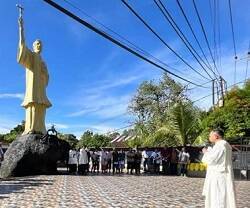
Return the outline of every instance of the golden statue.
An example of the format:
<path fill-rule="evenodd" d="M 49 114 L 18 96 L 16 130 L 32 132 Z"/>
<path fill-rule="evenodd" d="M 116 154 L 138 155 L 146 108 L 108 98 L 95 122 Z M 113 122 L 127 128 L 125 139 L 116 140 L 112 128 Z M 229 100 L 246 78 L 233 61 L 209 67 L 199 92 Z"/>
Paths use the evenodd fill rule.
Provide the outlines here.
<path fill-rule="evenodd" d="M 25 97 L 22 105 L 25 109 L 26 112 L 25 127 L 23 134 L 34 133 L 39 133 L 46 134 L 45 120 L 46 108 L 50 108 L 51 104 L 46 95 L 46 88 L 48 84 L 49 77 L 46 65 L 42 59 L 40 54 L 42 49 L 42 43 L 40 40 L 36 40 L 33 44 L 33 52 L 26 47 L 24 35 L 24 28 L 23 23 L 22 12 L 23 8 L 18 5 L 20 11 L 19 22 L 18 20 L 19 26 L 19 42 L 17 58 L 17 62 L 24 66 L 26 70 L 26 88 Z"/>

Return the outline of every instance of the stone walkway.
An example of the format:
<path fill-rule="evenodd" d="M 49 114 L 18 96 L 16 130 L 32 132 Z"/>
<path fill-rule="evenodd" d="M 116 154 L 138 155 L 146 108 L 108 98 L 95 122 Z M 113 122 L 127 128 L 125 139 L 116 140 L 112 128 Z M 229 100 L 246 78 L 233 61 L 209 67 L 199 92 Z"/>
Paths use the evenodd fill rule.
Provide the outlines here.
<path fill-rule="evenodd" d="M 140 207 L 144 207 L 193 208 L 204 207 L 204 199 L 201 194 L 204 179 L 181 177 L 157 176 L 133 176 L 129 175 L 113 176 L 103 175 L 85 176 L 60 175 L 56 176 L 43 176 L 16 178 L 12 180 L 4 180 L 0 181 L 0 208 L 56 208 L 75 208 L 94 207 L 98 208 L 107 207 L 129 207 L 133 208 Z M 238 208 L 250 208 L 250 181 L 237 181 L 236 183 Z"/>

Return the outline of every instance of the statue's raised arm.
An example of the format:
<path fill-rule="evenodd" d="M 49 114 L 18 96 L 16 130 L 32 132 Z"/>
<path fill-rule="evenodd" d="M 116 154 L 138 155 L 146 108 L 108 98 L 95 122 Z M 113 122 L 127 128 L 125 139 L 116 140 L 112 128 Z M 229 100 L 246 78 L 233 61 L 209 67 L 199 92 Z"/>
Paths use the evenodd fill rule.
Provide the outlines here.
<path fill-rule="evenodd" d="M 24 33 L 24 23 L 22 15 L 22 12 L 23 8 L 21 7 L 19 7 L 20 11 L 20 15 L 18 20 L 19 32 L 19 40 L 18 49 L 17 58 L 17 62 L 24 66 L 26 68 L 32 69 L 30 68 L 32 68 L 31 64 L 32 64 L 31 60 L 32 54 L 32 52 L 26 47 Z"/>
<path fill-rule="evenodd" d="M 25 45 L 24 29 L 23 22 L 23 18 L 21 17 L 20 16 L 18 20 L 19 30 L 19 46 L 24 45 Z"/>

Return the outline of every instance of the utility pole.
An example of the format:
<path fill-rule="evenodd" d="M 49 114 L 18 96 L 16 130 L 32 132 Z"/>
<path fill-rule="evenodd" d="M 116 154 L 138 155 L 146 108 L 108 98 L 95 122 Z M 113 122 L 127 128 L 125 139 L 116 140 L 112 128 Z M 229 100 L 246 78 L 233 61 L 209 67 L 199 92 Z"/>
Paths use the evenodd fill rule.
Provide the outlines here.
<path fill-rule="evenodd" d="M 219 107 L 223 107 L 224 105 L 224 93 L 223 84 L 223 80 L 221 76 L 220 75 L 219 81 L 220 79 L 220 86 L 221 96 L 221 100 L 220 98 L 221 103 L 219 103 Z"/>
<path fill-rule="evenodd" d="M 213 109 L 215 105 L 215 81 L 213 78 L 212 83 L 212 97 Z"/>

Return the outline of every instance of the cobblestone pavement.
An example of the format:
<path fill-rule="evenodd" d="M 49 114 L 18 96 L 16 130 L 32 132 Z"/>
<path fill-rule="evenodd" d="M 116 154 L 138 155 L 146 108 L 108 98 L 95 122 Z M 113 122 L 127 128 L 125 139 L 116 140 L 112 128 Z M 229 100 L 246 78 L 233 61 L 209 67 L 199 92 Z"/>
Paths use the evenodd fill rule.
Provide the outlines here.
<path fill-rule="evenodd" d="M 29 208 L 33 207 L 56 208 L 63 208 L 94 207 L 98 208 L 107 207 L 154 207 L 193 208 L 204 207 L 204 199 L 201 194 L 204 179 L 196 178 L 161 176 L 133 176 L 129 175 L 105 176 L 100 175 L 86 176 L 59 175 L 57 176 L 43 176 L 16 178 L 11 180 L 4 180 L 0 181 L 0 207 L 3 208 Z M 237 197 L 238 208 L 250 208 L 250 181 L 236 181 Z"/>

